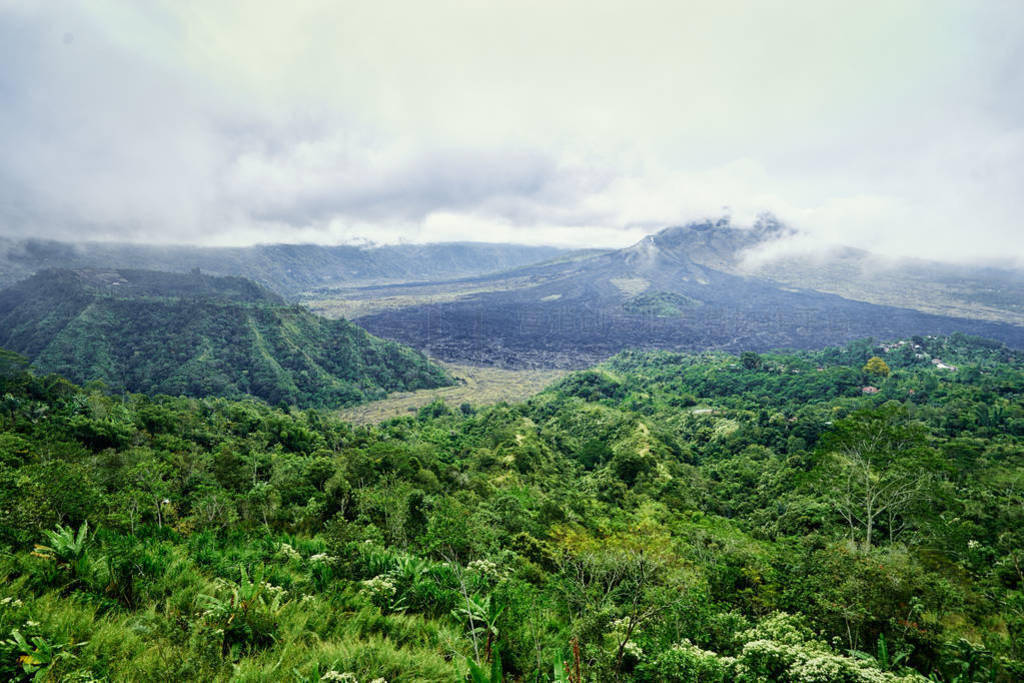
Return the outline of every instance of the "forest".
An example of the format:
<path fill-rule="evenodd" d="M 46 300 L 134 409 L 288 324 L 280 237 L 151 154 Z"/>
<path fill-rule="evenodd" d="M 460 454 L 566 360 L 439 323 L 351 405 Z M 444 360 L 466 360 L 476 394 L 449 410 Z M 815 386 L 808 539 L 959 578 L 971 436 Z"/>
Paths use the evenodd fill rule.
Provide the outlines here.
<path fill-rule="evenodd" d="M 1024 676 L 1024 355 L 997 342 L 958 334 L 877 342 L 869 339 L 816 351 L 726 354 L 626 351 L 589 370 L 573 373 L 525 402 L 484 407 L 433 403 L 417 413 L 372 426 L 352 426 L 328 411 L 239 399 L 112 393 L 30 370 L 26 359 L 8 351 L 0 355 L 0 679 L 20 681 L 489 681 L 715 681 L 1013 681 Z"/>
<path fill-rule="evenodd" d="M 414 350 L 373 336 L 349 321 L 325 319 L 285 300 L 252 281 L 238 277 L 213 277 L 197 271 L 187 274 L 137 270 L 52 270 L 40 273 L 0 293 L 0 346 L 27 355 L 40 372 L 56 373 L 82 385 L 98 381 L 114 392 L 231 397 L 255 396 L 271 404 L 334 408 L 383 397 L 390 392 L 451 385 L 452 381 L 442 369 Z"/>

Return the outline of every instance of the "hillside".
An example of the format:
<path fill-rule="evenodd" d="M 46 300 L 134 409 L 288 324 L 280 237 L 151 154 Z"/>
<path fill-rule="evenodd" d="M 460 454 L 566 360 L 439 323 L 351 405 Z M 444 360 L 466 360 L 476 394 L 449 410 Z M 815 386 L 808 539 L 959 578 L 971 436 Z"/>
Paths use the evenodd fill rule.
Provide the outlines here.
<path fill-rule="evenodd" d="M 350 289 L 338 295 L 341 301 L 317 301 L 317 310 L 355 312 L 359 323 L 375 334 L 404 342 L 445 360 L 512 367 L 536 366 L 583 367 L 627 348 L 657 348 L 694 351 L 713 349 L 734 351 L 779 348 L 817 348 L 865 337 L 888 338 L 917 334 L 948 334 L 959 331 L 998 339 L 1018 348 L 1024 346 L 1024 326 L 966 317 L 928 313 L 913 308 L 914 301 L 905 297 L 900 307 L 850 299 L 825 291 L 801 287 L 743 272 L 744 255 L 751 249 L 786 236 L 786 228 L 770 220 L 747 230 L 709 223 L 666 229 L 622 250 L 584 254 L 494 275 L 464 279 L 457 282 Z M 1004 304 L 1023 288 L 1010 281 L 1000 293 L 987 292 L 990 301 L 1000 297 Z M 447 286 L 458 295 L 437 298 Z M 1011 306 L 1001 320 L 1014 320 Z"/>
<path fill-rule="evenodd" d="M 351 322 L 323 319 L 242 278 L 132 270 L 46 270 L 0 293 L 0 345 L 28 356 L 38 371 L 58 373 L 80 384 L 99 379 L 112 390 L 194 396 L 256 396 L 269 402 L 311 406 L 340 406 L 383 397 L 386 393 L 441 386 L 451 383 L 445 372 L 414 351 L 373 337 Z"/>
<path fill-rule="evenodd" d="M 729 355 L 630 352 L 568 377 L 526 402 L 481 408 L 429 404 L 416 415 L 358 428 L 316 411 L 280 410 L 257 402 L 111 395 L 24 373 L 9 356 L 0 356 L 0 659 L 0 677 L 6 680 L 357 681 L 542 681 L 923 683 L 927 681 L 1020 681 L 1024 674 L 1024 356 L 995 342 L 958 335 L 857 343 L 812 352 Z"/>
<path fill-rule="evenodd" d="M 683 254 L 693 263 L 731 274 L 766 279 L 785 286 L 839 295 L 849 299 L 922 311 L 941 315 L 1024 324 L 1024 271 L 990 266 L 942 263 L 913 258 L 898 258 L 849 247 L 826 247 L 801 244 L 801 234 L 768 215 L 764 215 L 750 228 L 735 227 L 726 219 L 668 228 L 646 239 L 647 247 Z"/>
<path fill-rule="evenodd" d="M 348 407 L 339 412 L 341 419 L 356 424 L 375 424 L 397 417 L 403 417 L 415 414 L 427 406 L 441 402 L 467 411 L 472 407 L 524 401 L 566 375 L 567 371 L 554 369 L 516 370 L 476 366 L 462 366 L 440 362 L 456 383 L 450 386 L 432 389 L 423 389 L 411 392 L 397 392 L 384 398 Z"/>
<path fill-rule="evenodd" d="M 483 274 L 517 267 L 556 257 L 566 250 L 549 247 L 464 242 L 420 245 L 395 245 L 368 247 L 272 244 L 233 248 L 213 248 L 91 242 L 73 243 L 36 240 L 6 240 L 0 237 L 0 288 L 48 268 L 130 268 L 182 272 L 198 268 L 207 273 L 245 277 L 287 297 L 294 297 L 303 292 L 350 283 L 434 280 Z"/>
<path fill-rule="evenodd" d="M 783 284 L 837 294 L 847 298 L 885 305 L 911 307 L 924 312 L 960 317 L 1007 322 L 1024 326 L 1024 271 L 1017 269 L 946 264 L 916 259 L 893 259 L 851 248 L 838 248 L 810 254 L 781 254 L 774 258 L 760 259 L 755 257 L 732 263 L 734 273 L 767 278 Z"/>

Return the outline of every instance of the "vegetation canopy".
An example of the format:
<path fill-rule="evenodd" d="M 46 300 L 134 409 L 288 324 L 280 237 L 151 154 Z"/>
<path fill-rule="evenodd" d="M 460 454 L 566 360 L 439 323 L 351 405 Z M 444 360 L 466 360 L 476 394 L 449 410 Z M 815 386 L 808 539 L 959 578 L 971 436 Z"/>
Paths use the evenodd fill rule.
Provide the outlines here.
<path fill-rule="evenodd" d="M 239 398 L 249 394 L 271 403 L 309 407 L 339 407 L 385 396 L 389 392 L 438 387 L 452 383 L 446 372 L 412 349 L 374 337 L 348 321 L 323 319 L 298 306 L 286 304 L 280 297 L 244 278 L 129 270 L 49 270 L 0 293 L 0 344 L 30 357 L 37 371 L 58 373 L 79 384 L 98 380 L 112 391 Z M 0 357 L 0 372 L 12 362 Z"/>
<path fill-rule="evenodd" d="M 626 352 L 589 371 L 571 374 L 526 402 L 485 407 L 430 404 L 414 415 L 356 427 L 316 408 L 276 408 L 256 400 L 109 393 L 29 371 L 20 358 L 5 353 L 0 379 L 0 680 L 401 681 L 1016 681 L 1024 671 L 1024 357 L 997 343 L 956 335 L 881 346 L 869 340 L 813 352 L 755 354 Z M 862 391 L 872 356 L 891 368 L 872 395 Z"/>

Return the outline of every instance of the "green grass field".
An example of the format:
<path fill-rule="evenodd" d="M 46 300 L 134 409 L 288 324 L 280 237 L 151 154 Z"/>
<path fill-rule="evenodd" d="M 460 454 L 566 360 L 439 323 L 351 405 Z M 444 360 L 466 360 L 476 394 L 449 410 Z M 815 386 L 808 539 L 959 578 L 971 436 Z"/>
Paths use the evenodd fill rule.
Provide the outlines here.
<path fill-rule="evenodd" d="M 513 370 L 452 364 L 440 362 L 457 381 L 456 385 L 442 388 L 395 393 L 384 399 L 341 410 L 339 414 L 345 420 L 358 424 L 373 424 L 392 418 L 411 414 L 437 400 L 442 400 L 450 406 L 457 407 L 464 403 L 469 403 L 475 407 L 494 404 L 504 401 L 513 402 L 523 401 L 566 375 L 569 371 L 552 369 Z"/>

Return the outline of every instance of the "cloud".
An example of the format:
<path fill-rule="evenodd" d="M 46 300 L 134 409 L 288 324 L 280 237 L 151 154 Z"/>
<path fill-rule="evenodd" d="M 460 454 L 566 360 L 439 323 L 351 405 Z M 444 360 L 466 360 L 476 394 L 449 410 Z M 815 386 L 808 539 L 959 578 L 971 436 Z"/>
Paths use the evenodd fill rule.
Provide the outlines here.
<path fill-rule="evenodd" d="M 741 224 L 768 210 L 819 240 L 930 258 L 977 259 L 1023 254 L 1024 88 L 1020 88 L 1024 13 L 1016 2 L 865 2 L 854 7 L 815 2 L 630 3 L 592 2 L 314 2 L 236 4 L 215 2 L 22 4 L 0 2 L 0 230 L 4 235 L 220 244 L 283 241 L 496 239 L 587 246 L 621 246 L 656 228 L 728 212 Z"/>

